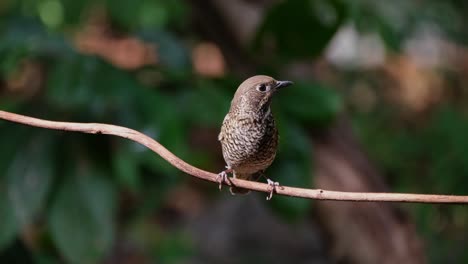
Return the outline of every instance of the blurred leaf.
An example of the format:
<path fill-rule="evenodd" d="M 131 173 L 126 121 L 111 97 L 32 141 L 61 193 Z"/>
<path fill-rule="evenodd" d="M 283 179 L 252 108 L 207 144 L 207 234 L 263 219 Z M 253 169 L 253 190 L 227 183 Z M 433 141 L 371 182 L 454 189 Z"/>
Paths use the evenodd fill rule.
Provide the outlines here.
<path fill-rule="evenodd" d="M 0 31 L 2 35 L 2 40 L 0 43 L 0 54 L 5 53 L 4 55 L 13 50 L 22 50 L 33 56 L 60 55 L 66 54 L 72 51 L 71 46 L 67 43 L 62 35 L 55 34 L 47 31 L 45 27 L 35 19 L 28 19 L 21 17 L 14 17 L 5 21 L 5 25 L 4 29 Z"/>
<path fill-rule="evenodd" d="M 188 95 L 186 111 L 188 116 L 192 116 L 190 122 L 194 123 L 198 126 L 202 125 L 210 127 L 217 127 L 221 125 L 223 119 L 229 108 L 230 100 L 232 96 L 227 94 L 222 87 L 216 87 L 213 83 L 206 81 L 201 81 L 198 85 L 187 92 Z"/>
<path fill-rule="evenodd" d="M 53 201 L 49 215 L 49 226 L 53 240 L 63 256 L 71 263 L 96 263 L 100 261 L 110 249 L 114 238 L 114 225 L 113 218 L 116 204 L 116 200 L 114 186 L 107 180 L 102 177 L 98 172 L 87 169 L 79 174 L 75 174 L 71 173 L 64 175 L 65 179 Z"/>
<path fill-rule="evenodd" d="M 62 54 L 70 52 L 70 48 L 61 36 L 55 35 L 47 32 L 44 27 L 37 23 L 37 21 L 31 19 L 13 18 L 6 22 L 6 26 L 4 30 L 0 30 L 0 34 L 2 35 L 2 40 L 0 43 L 0 69 L 1 73 L 5 73 L 7 76 L 16 70 L 20 62 L 21 62 L 26 58 L 34 58 L 40 56 L 44 56 Z"/>
<path fill-rule="evenodd" d="M 158 29 L 166 27 L 171 23 L 177 24 L 185 20 L 185 11 L 184 6 L 177 2 L 156 0 L 140 0 L 131 2 L 124 0 L 115 0 L 111 1 L 107 0 L 107 6 L 110 12 L 111 18 L 121 26 L 128 30 L 134 30 L 140 28 L 147 28 Z M 125 13 L 121 11 L 125 9 Z"/>
<path fill-rule="evenodd" d="M 63 6 L 61 1 L 57 0 L 44 0 L 39 2 L 38 9 L 38 14 L 42 21 L 47 27 L 51 29 L 55 29 L 62 25 L 63 24 L 64 14 Z"/>
<path fill-rule="evenodd" d="M 14 216 L 14 212 L 13 207 L 10 202 L 7 195 L 8 190 L 6 185 L 0 180 L 0 213 L 1 217 L 0 226 L 0 251 L 9 246 L 13 241 L 15 239 L 18 228 L 16 220 Z"/>
<path fill-rule="evenodd" d="M 84 18 L 86 18 L 86 9 L 89 8 L 90 4 L 92 4 L 96 1 L 83 0 L 79 1 L 71 0 L 60 0 L 61 3 L 63 7 L 63 13 L 64 11 L 63 20 L 64 24 L 69 25 L 75 25 L 79 23 Z"/>
<path fill-rule="evenodd" d="M 194 255 L 193 245 L 189 243 L 191 238 L 184 234 L 176 231 L 165 234 L 164 238 L 160 242 L 158 246 L 157 256 L 155 258 L 158 262 L 163 263 L 176 263 L 187 262 L 187 258 Z"/>
<path fill-rule="evenodd" d="M 1 218 L 0 225 L 0 251 L 7 246 L 14 240 L 19 228 L 17 220 L 15 217 L 15 212 L 13 204 L 8 196 L 10 187 L 8 183 L 7 171 L 15 158 L 22 158 L 18 155 L 21 149 L 20 146 L 26 142 L 28 137 L 31 135 L 31 130 L 24 126 L 19 126 L 2 121 L 0 121 L 0 129 L 2 132 L 2 137 L 0 137 L 0 145 L 2 149 L 0 152 L 0 214 Z"/>
<path fill-rule="evenodd" d="M 468 180 L 465 176 L 468 172 L 468 142 L 465 131 L 468 131 L 468 119 L 459 113 L 450 108 L 443 108 L 435 115 L 429 127 L 424 131 L 421 144 L 426 147 L 422 148 L 425 152 L 427 157 L 431 160 L 431 167 L 428 174 L 435 183 L 437 192 L 459 194 L 465 194 L 467 189 L 463 187 L 468 184 Z"/>
<path fill-rule="evenodd" d="M 90 56 L 86 56 L 75 53 L 70 53 L 53 68 L 48 79 L 47 92 L 48 99 L 56 105 L 66 109 L 86 108 L 94 115 L 100 117 L 104 116 L 111 110 L 117 110 L 126 109 L 138 103 L 135 99 L 135 95 L 143 88 L 132 75 L 109 64 L 97 58 Z"/>
<path fill-rule="evenodd" d="M 27 53 L 24 49 L 20 48 L 13 48 L 9 50 L 1 53 L 0 54 L 0 58 L 2 58 L 1 67 L 1 73 L 5 74 L 5 76 L 10 77 L 17 69 L 24 58 L 27 57 Z"/>
<path fill-rule="evenodd" d="M 61 60 L 52 70 L 48 79 L 47 94 L 49 100 L 59 106 L 63 105 L 72 108 L 85 105 L 87 104 L 89 99 L 93 96 L 92 81 L 93 74 L 95 70 L 97 62 L 89 60 L 86 67 L 84 67 L 84 58 L 77 54 L 70 54 L 65 60 Z"/>
<path fill-rule="evenodd" d="M 147 123 L 143 126 L 142 132 L 159 141 L 167 148 L 183 159 L 188 154 L 187 137 L 187 125 L 184 121 L 182 107 L 178 107 L 174 99 L 157 91 L 153 91 L 150 93 L 142 93 L 138 95 L 139 111 L 143 116 Z M 176 170 L 164 160 L 161 158 L 155 157 L 154 153 L 150 151 L 145 151 L 144 155 L 148 155 L 146 159 L 153 168 L 158 171 L 173 174 Z"/>
<path fill-rule="evenodd" d="M 316 126 L 321 125 L 328 125 L 330 121 L 332 121 L 343 107 L 341 99 L 337 93 L 331 89 L 317 84 L 297 82 L 291 88 L 287 88 L 278 95 L 277 102 L 286 114 L 302 122 Z"/>
<path fill-rule="evenodd" d="M 305 170 L 303 162 L 290 159 L 286 160 L 281 160 L 278 164 L 267 171 L 267 175 L 274 181 L 278 181 L 281 185 L 305 188 L 309 188 L 312 177 L 311 170 Z M 292 220 L 297 220 L 303 218 L 310 210 L 311 203 L 310 200 L 304 199 L 300 199 L 293 197 L 277 197 L 272 199 L 272 204 L 283 217 Z"/>
<path fill-rule="evenodd" d="M 8 197 L 14 209 L 14 213 L 16 220 L 20 227 L 30 224 L 34 219 L 35 215 L 44 207 L 45 200 L 50 189 L 53 173 L 52 169 L 51 148 L 52 139 L 49 132 L 43 131 L 38 133 L 26 141 L 23 141 L 24 147 L 19 149 L 8 169 L 6 174 L 8 190 Z"/>
<path fill-rule="evenodd" d="M 282 185 L 304 188 L 310 188 L 312 180 L 312 145 L 306 134 L 305 130 L 292 121 L 284 118 L 278 120 L 280 136 L 280 147 L 275 160 L 271 168 L 267 170 L 267 174 L 272 180 L 277 181 Z M 288 197 L 280 197 L 277 199 L 273 199 L 273 206 L 276 207 L 283 217 L 291 219 L 298 219 L 305 216 L 309 211 L 310 207 L 310 201 L 305 199 L 300 199 Z"/>
<path fill-rule="evenodd" d="M 338 0 L 296 0 L 294 1 L 282 1 L 270 8 L 255 40 L 254 46 L 256 51 L 267 50 L 273 46 L 275 55 L 286 58 L 297 57 L 315 57 L 322 53 L 322 52 L 341 24 L 344 18 L 345 10 L 345 6 Z"/>
<path fill-rule="evenodd" d="M 377 28 L 376 30 L 380 35 L 387 48 L 388 48 L 394 51 L 400 51 L 401 49 L 402 41 L 405 39 L 402 32 L 399 32 L 393 28 L 388 24 L 380 18 L 376 18 L 375 24 Z"/>
<path fill-rule="evenodd" d="M 189 72 L 190 68 L 190 52 L 189 47 L 186 47 L 182 41 L 170 32 L 161 30 L 153 30 L 143 30 L 139 35 L 142 39 L 148 42 L 154 43 L 156 47 L 158 56 L 158 64 L 161 65 L 164 70 L 169 71 L 173 71 L 173 73 L 182 74 L 186 71 Z M 189 77 L 184 75 L 184 79 Z"/>
<path fill-rule="evenodd" d="M 387 47 L 395 51 L 400 51 L 405 34 L 412 30 L 407 16 L 399 16 L 394 10 L 400 6 L 401 12 L 407 12 L 412 7 L 407 7 L 401 0 L 397 5 L 392 5 L 388 3 L 375 3 L 363 1 L 354 1 L 350 3 L 353 9 L 351 18 L 359 31 L 364 33 L 375 32 L 379 33 Z M 387 9 L 391 9 L 390 14 L 385 14 Z"/>
<path fill-rule="evenodd" d="M 112 153 L 113 155 L 112 160 L 115 174 L 119 183 L 124 187 L 128 188 L 135 192 L 138 190 L 141 185 L 138 170 L 138 166 L 139 160 L 137 157 L 138 153 L 135 153 L 134 148 L 131 147 L 131 145 L 136 143 L 130 142 L 119 142 L 119 143 Z"/>
<path fill-rule="evenodd" d="M 58 262 L 57 258 L 54 257 L 49 255 L 43 254 L 36 254 L 38 253 L 34 254 L 34 263 L 39 264 L 54 264 L 58 263 Z M 40 253 L 42 253 L 41 251 Z"/>
<path fill-rule="evenodd" d="M 0 98 L 0 108 L 5 111 L 12 112 L 20 112 L 21 107 L 25 104 L 24 103 L 22 100 L 15 98 Z M 2 128 L 2 124 L 1 122 L 4 122 L 4 126 L 10 125 L 5 121 L 0 121 L 0 128 L 1 126 Z"/>

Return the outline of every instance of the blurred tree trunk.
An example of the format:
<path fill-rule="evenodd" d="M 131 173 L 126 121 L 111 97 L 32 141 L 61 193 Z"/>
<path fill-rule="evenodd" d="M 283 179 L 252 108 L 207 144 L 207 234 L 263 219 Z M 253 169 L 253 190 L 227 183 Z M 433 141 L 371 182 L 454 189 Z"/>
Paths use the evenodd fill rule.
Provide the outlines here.
<path fill-rule="evenodd" d="M 386 203 L 363 203 L 326 201 L 328 202 L 317 202 L 316 206 L 322 225 L 330 237 L 332 245 L 333 255 L 340 260 L 349 259 L 353 263 L 425 263 L 425 259 L 422 245 L 416 233 L 414 225 L 404 212 L 396 204 Z M 316 170 L 314 174 L 314 188 L 342 191 L 369 192 L 389 192 L 381 176 L 368 159 L 352 134 L 351 127 L 345 117 L 341 116 L 336 123 L 324 131 L 313 136 L 314 148 L 314 164 Z"/>

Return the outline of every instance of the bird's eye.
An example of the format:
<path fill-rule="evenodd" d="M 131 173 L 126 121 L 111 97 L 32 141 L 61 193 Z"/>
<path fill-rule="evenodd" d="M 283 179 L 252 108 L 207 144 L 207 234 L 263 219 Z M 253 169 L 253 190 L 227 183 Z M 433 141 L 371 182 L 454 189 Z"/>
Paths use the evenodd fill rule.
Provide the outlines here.
<path fill-rule="evenodd" d="M 257 86 L 257 90 L 261 92 L 264 92 L 268 90 L 270 88 L 264 84 L 261 84 Z"/>

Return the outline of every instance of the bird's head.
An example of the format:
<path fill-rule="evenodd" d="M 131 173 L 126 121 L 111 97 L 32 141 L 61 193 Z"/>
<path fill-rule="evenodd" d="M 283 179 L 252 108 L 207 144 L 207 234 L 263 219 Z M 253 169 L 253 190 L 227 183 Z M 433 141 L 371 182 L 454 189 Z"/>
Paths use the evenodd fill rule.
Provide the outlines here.
<path fill-rule="evenodd" d="M 271 99 L 276 92 L 282 88 L 294 84 L 290 81 L 278 81 L 273 78 L 269 76 L 262 75 L 258 75 L 249 78 L 242 83 L 238 88 L 231 103 L 231 110 L 241 111 L 252 112 L 266 113 L 270 107 Z"/>

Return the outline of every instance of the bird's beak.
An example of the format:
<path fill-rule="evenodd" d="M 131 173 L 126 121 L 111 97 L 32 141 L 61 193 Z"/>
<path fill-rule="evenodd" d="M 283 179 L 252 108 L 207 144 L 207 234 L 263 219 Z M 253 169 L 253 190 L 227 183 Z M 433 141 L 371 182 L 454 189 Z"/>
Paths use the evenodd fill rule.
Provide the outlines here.
<path fill-rule="evenodd" d="M 293 82 L 289 81 L 278 81 L 277 80 L 275 89 L 278 89 L 289 86 L 293 84 Z"/>

